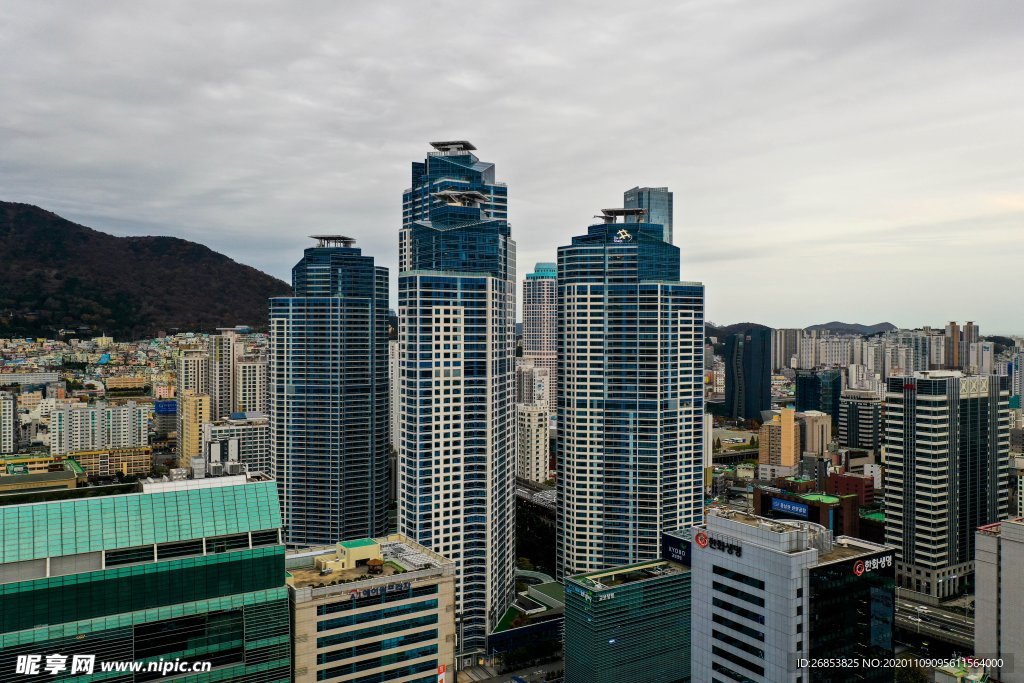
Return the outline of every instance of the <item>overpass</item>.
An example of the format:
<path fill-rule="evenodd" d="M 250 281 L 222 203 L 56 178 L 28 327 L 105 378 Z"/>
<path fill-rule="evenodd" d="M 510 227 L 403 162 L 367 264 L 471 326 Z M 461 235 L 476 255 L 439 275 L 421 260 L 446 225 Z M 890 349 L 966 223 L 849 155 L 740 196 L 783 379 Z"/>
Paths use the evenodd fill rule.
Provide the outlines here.
<path fill-rule="evenodd" d="M 974 653 L 974 620 L 969 616 L 937 607 L 897 598 L 896 607 L 896 627 L 908 633 L 915 634 L 962 648 L 965 653 Z"/>

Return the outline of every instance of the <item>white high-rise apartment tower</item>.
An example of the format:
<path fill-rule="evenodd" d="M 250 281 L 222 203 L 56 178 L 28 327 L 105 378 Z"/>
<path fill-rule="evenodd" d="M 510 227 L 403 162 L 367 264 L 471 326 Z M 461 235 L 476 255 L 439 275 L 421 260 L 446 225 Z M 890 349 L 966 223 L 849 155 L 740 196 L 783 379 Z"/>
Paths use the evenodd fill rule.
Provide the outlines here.
<path fill-rule="evenodd" d="M 183 420 L 183 398 L 187 392 L 208 395 L 210 390 L 209 373 L 210 365 L 207 350 L 203 348 L 184 348 L 178 351 L 176 366 L 176 388 L 175 392 L 178 404 L 177 419 L 177 437 L 180 445 L 184 429 Z"/>
<path fill-rule="evenodd" d="M 17 405 L 15 396 L 6 392 L 0 392 L 0 454 L 14 453 L 17 447 L 18 419 Z"/>
<path fill-rule="evenodd" d="M 701 523 L 703 515 L 704 403 L 704 288 L 700 283 L 681 282 L 679 249 L 665 241 L 662 226 L 648 223 L 640 209 L 603 209 L 603 220 L 558 249 L 558 419 L 557 482 L 558 490 L 556 574 L 560 577 L 661 558 L 661 533 Z"/>
<path fill-rule="evenodd" d="M 485 649 L 487 634 L 495 628 L 515 597 L 515 415 L 514 392 L 515 321 L 515 247 L 507 218 L 507 187 L 495 180 L 494 164 L 480 161 L 467 141 L 436 142 L 425 161 L 412 163 L 412 185 L 404 194 L 404 216 L 400 242 L 399 308 L 400 438 L 398 461 L 398 532 L 456 562 L 458 611 L 460 616 L 458 649 L 468 657 Z"/>
<path fill-rule="evenodd" d="M 523 284 L 523 359 L 531 361 L 534 367 L 547 370 L 548 378 L 548 393 L 546 398 L 549 411 L 552 415 L 556 410 L 557 362 L 557 266 L 553 263 L 537 263 L 534 272 L 528 274 Z"/>

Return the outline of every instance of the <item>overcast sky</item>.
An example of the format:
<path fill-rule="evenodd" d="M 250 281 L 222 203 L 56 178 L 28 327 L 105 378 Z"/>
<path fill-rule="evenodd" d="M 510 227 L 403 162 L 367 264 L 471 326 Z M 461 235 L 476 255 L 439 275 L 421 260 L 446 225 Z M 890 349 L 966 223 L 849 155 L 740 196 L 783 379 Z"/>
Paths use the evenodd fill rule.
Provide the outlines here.
<path fill-rule="evenodd" d="M 913 326 L 973 318 L 985 333 L 1024 333 L 1024 4 L 1020 0 L 795 2 L 406 2 L 52 2 L 1 0 L 0 10 L 0 199 L 35 204 L 112 234 L 169 234 L 197 241 L 286 280 L 312 233 L 348 233 L 381 264 L 396 268 L 402 190 L 409 185 L 409 162 L 423 159 L 433 139 L 469 139 L 509 186 L 512 233 L 518 244 L 520 277 L 583 231 L 599 208 L 621 205 L 622 191 L 635 185 L 669 186 L 675 193 L 675 243 L 682 249 L 683 279 L 706 283 L 708 320 L 722 324 L 749 320 L 777 326 L 801 326 L 833 320 Z"/>

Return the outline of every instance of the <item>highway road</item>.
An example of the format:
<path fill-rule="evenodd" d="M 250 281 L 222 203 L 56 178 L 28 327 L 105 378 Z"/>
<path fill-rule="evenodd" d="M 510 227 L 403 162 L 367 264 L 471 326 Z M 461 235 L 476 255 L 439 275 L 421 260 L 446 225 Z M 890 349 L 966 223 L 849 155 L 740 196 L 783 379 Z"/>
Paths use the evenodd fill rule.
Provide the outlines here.
<path fill-rule="evenodd" d="M 972 652 L 974 645 L 974 623 L 972 618 L 961 614 L 936 607 L 907 600 L 899 599 L 896 606 L 896 625 L 911 633 L 917 633 L 963 647 L 968 652 Z"/>

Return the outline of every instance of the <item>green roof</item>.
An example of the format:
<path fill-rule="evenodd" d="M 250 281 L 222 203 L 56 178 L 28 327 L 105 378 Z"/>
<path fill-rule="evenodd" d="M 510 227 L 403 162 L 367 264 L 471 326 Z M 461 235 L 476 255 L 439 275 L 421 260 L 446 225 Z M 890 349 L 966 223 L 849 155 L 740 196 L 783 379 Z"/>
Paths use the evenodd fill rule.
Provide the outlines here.
<path fill-rule="evenodd" d="M 531 586 L 531 589 L 541 594 L 564 604 L 565 600 L 565 593 L 564 584 L 554 581 L 537 585 Z"/>
<path fill-rule="evenodd" d="M 0 563 L 12 562 L 254 531 L 279 528 L 281 521 L 276 482 L 268 481 L 210 487 L 63 499 L 58 501 L 0 506 Z M 91 488 L 79 488 L 67 494 L 88 495 Z"/>
<path fill-rule="evenodd" d="M 340 545 L 347 549 L 352 549 L 374 545 L 377 545 L 377 541 L 371 538 L 366 538 L 362 539 L 359 539 L 341 542 Z"/>
<path fill-rule="evenodd" d="M 819 502 L 827 504 L 834 504 L 840 501 L 839 497 L 833 495 L 818 493 L 811 493 L 802 495 L 802 499 L 815 502 Z"/>
<path fill-rule="evenodd" d="M 69 468 L 77 474 L 84 474 L 85 472 L 81 465 L 75 459 L 71 458 L 67 458 L 64 462 Z"/>
<path fill-rule="evenodd" d="M 872 521 L 883 522 L 885 521 L 885 516 L 884 512 L 880 511 L 872 511 L 874 512 L 861 513 L 861 518 L 872 520 Z"/>

